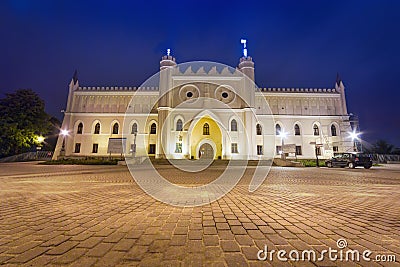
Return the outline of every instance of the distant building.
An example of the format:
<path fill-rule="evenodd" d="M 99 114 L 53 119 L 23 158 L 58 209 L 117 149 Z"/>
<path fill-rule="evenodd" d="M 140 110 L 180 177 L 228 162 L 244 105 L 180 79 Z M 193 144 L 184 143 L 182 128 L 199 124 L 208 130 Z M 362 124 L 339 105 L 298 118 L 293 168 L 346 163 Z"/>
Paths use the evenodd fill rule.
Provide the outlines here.
<path fill-rule="evenodd" d="M 328 158 L 335 152 L 352 151 L 353 145 L 347 134 L 352 131 L 346 105 L 345 88 L 342 81 L 338 75 L 334 88 L 262 88 L 258 90 L 244 81 L 243 73 L 254 82 L 254 63 L 246 50 L 238 65 L 236 72 L 232 73 L 225 69 L 218 71 L 214 67 L 207 72 L 202 68 L 194 72 L 190 67 L 182 72 L 177 66 L 175 58 L 168 54 L 162 57 L 160 64 L 160 77 L 158 86 L 142 88 L 132 87 L 96 87 L 80 86 L 76 73 L 69 85 L 69 93 L 62 126 L 65 135 L 60 135 L 53 158 L 66 157 L 94 157 L 119 156 L 122 145 L 127 154 L 137 157 L 147 155 L 159 158 L 178 158 L 197 159 L 203 157 L 211 157 L 217 159 L 257 159 L 269 157 L 265 151 L 274 151 L 277 158 L 281 152 L 289 156 L 300 158 L 315 158 L 317 153 L 321 158 Z M 180 107 L 180 103 L 199 97 L 213 98 L 229 107 L 224 109 L 207 102 Z M 267 102 L 273 115 L 273 124 L 269 123 L 270 117 L 264 114 L 261 107 L 263 100 Z M 199 82 L 197 77 L 206 75 L 207 79 L 218 81 L 227 86 L 209 86 L 206 81 Z M 166 94 L 170 84 L 175 85 L 176 89 Z M 284 145 L 282 149 L 282 137 L 279 133 L 285 133 Z M 234 96 L 238 91 L 242 92 L 241 98 Z M 250 113 L 255 113 L 256 117 L 251 119 Z M 161 127 L 165 127 L 169 130 L 161 132 Z M 249 141 L 245 142 L 246 135 Z"/>

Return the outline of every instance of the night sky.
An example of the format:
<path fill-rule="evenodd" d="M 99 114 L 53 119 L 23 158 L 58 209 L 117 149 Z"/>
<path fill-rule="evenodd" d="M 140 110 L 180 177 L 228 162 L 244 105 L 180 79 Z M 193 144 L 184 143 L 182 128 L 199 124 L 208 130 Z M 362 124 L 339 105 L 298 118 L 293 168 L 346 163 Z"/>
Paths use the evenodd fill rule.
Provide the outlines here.
<path fill-rule="evenodd" d="M 61 110 L 65 108 L 68 85 L 76 68 L 78 72 L 80 84 L 84 86 L 138 86 L 159 70 L 159 60 L 169 47 L 179 63 L 195 60 L 208 60 L 236 66 L 241 55 L 240 38 L 247 38 L 249 53 L 256 63 L 256 82 L 259 87 L 310 87 L 333 88 L 338 71 L 346 87 L 348 110 L 359 116 L 363 138 L 370 142 L 382 138 L 400 147 L 400 22 L 399 17 L 400 1 L 252 1 L 129 1 L 53 1 L 1 0 L 0 5 L 0 49 L 2 57 L 0 61 L 0 96 L 19 88 L 32 88 L 45 100 L 47 113 L 62 119 Z"/>

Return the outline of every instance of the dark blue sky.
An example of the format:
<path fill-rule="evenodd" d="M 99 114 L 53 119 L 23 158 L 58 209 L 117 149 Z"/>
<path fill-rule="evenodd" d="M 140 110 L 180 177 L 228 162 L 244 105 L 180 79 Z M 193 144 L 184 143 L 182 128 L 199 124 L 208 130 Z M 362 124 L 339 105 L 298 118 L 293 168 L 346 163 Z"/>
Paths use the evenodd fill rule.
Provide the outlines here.
<path fill-rule="evenodd" d="M 47 111 L 53 115 L 61 118 L 60 110 L 65 108 L 68 84 L 75 69 L 78 69 L 80 84 L 90 86 L 123 85 L 138 86 L 158 70 L 160 59 L 166 48 L 171 48 L 178 63 L 195 60 L 208 60 L 236 66 L 241 55 L 240 38 L 247 37 L 249 52 L 256 64 L 256 81 L 259 87 L 314 87 L 333 88 L 338 71 L 347 89 L 348 111 L 359 115 L 364 138 L 371 142 L 381 137 L 400 147 L 400 22 L 399 17 L 400 1 L 220 1 L 102 1 L 2 0 L 0 4 L 0 49 L 2 57 L 0 62 L 0 89 L 1 95 L 19 88 L 32 88 L 45 99 Z"/>

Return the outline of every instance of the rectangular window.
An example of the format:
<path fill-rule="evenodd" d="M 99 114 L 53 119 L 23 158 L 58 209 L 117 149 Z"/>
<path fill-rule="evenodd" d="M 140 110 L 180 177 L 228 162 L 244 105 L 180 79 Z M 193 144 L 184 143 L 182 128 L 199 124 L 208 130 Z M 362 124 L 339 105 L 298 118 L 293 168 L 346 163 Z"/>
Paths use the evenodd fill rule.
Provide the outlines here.
<path fill-rule="evenodd" d="M 320 147 L 316 147 L 315 152 L 316 150 L 316 155 L 321 156 L 321 148 Z"/>
<path fill-rule="evenodd" d="M 296 155 L 302 155 L 302 147 L 300 146 L 296 146 Z"/>
<path fill-rule="evenodd" d="M 263 146 L 261 145 L 257 145 L 257 155 L 263 155 Z"/>
<path fill-rule="evenodd" d="M 176 143 L 176 146 L 175 153 L 182 153 L 182 143 Z"/>
<path fill-rule="evenodd" d="M 81 145 L 81 143 L 77 143 L 76 142 L 75 147 L 74 153 L 80 153 Z"/>
<path fill-rule="evenodd" d="M 276 154 L 280 155 L 282 152 L 282 146 L 276 146 Z"/>
<path fill-rule="evenodd" d="M 333 150 L 334 152 L 338 152 L 339 151 L 338 146 L 333 146 Z"/>
<path fill-rule="evenodd" d="M 237 143 L 232 143 L 231 146 L 231 153 L 238 153 L 238 147 Z"/>
<path fill-rule="evenodd" d="M 98 153 L 98 144 L 93 144 L 92 151 L 92 153 Z"/>
<path fill-rule="evenodd" d="M 147 154 L 155 154 L 156 150 L 156 144 L 150 144 L 149 147 L 149 153 Z"/>

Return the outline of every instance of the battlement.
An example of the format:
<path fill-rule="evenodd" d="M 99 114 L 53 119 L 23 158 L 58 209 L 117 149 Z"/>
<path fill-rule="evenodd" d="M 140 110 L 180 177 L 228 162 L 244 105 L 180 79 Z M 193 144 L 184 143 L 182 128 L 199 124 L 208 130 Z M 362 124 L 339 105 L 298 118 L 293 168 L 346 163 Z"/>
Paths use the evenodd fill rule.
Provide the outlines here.
<path fill-rule="evenodd" d="M 224 67 L 223 68 L 218 70 L 216 66 L 200 66 L 197 70 L 193 70 L 192 66 L 191 65 L 185 69 L 179 68 L 177 68 L 174 74 L 177 75 L 199 75 L 226 76 L 235 76 L 244 75 L 240 73 L 239 74 L 238 70 L 232 68 Z"/>
<path fill-rule="evenodd" d="M 258 89 L 262 92 L 286 92 L 291 93 L 289 92 L 298 93 L 339 93 L 333 88 L 260 88 Z"/>
<path fill-rule="evenodd" d="M 253 57 L 248 56 L 244 57 L 244 56 L 240 58 L 240 64 L 242 62 L 249 61 L 253 61 L 252 58 Z"/>
<path fill-rule="evenodd" d="M 87 86 L 81 87 L 81 86 L 77 88 L 77 91 L 136 91 L 140 90 L 141 91 L 157 91 L 159 90 L 158 87 L 134 87 L 128 86 L 130 87 L 124 86 L 126 87 L 116 86 L 110 86 L 112 87 L 106 86 L 107 87 L 101 86 L 102 87 L 96 86 L 98 87 L 93 86 L 85 87 Z"/>
<path fill-rule="evenodd" d="M 162 60 L 170 60 L 175 62 L 176 61 L 175 57 L 173 57 L 169 55 L 164 55 L 162 58 Z"/>

